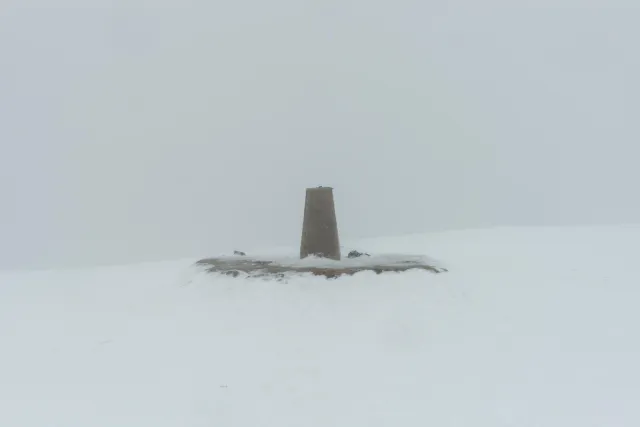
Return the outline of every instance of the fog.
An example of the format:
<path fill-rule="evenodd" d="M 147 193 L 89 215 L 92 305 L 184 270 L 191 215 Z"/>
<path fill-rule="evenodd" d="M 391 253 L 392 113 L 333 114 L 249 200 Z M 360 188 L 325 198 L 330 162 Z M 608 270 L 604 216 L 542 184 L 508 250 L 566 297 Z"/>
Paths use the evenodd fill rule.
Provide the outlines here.
<path fill-rule="evenodd" d="M 194 257 L 236 249 L 298 245 L 306 186 L 334 186 L 341 239 L 474 227 L 622 223 L 640 222 L 640 202 L 636 196 L 640 101 L 639 4 L 630 0 L 484 0 L 391 1 L 369 0 L 248 0 L 241 2 L 162 0 L 4 0 L 0 12 L 0 268 L 49 268 Z"/>

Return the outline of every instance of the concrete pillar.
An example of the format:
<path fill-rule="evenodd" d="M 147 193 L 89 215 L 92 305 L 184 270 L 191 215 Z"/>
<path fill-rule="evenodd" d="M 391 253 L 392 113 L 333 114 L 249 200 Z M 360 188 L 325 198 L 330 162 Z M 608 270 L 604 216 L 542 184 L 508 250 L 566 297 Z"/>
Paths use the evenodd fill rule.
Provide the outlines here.
<path fill-rule="evenodd" d="M 333 189 L 330 187 L 320 187 L 316 188 L 307 188 L 306 195 L 302 235 L 301 240 L 300 255 L 301 259 L 311 255 L 337 260 L 341 259 L 337 223 L 333 195 Z"/>

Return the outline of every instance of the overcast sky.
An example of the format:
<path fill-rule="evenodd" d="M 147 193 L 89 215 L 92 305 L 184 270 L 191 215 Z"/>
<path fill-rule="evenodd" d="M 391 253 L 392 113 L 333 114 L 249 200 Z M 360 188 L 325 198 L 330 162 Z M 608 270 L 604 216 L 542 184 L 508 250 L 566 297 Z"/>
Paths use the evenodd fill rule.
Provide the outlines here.
<path fill-rule="evenodd" d="M 638 197 L 640 141 L 640 4 L 635 0 L 275 0 L 213 1 L 161 0 L 3 0 L 0 9 L 0 268 L 35 268 L 204 256 L 221 250 L 298 244 L 306 186 L 334 186 L 342 239 L 446 229 L 508 225 L 545 225 L 640 222 L 640 201 Z"/>

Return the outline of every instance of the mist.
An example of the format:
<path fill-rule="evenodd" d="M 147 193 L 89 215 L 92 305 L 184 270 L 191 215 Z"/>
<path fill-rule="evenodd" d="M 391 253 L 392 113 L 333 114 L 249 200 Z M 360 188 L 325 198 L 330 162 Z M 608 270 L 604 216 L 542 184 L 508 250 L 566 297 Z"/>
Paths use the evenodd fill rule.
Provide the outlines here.
<path fill-rule="evenodd" d="M 305 187 L 334 186 L 341 239 L 475 227 L 634 223 L 640 221 L 640 201 L 634 195 L 639 177 L 640 57 L 638 53 L 640 9 L 636 2 L 617 0 L 460 1 L 299 1 L 287 0 L 224 2 L 170 0 L 66 1 L 5 0 L 0 11 L 0 186 L 0 268 L 51 268 L 206 256 L 220 251 L 299 244 Z"/>

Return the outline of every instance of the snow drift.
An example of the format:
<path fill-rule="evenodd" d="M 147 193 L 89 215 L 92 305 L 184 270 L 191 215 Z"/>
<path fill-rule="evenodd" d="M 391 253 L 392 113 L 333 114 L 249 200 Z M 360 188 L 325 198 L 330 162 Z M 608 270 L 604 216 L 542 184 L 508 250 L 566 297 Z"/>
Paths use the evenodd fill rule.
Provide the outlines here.
<path fill-rule="evenodd" d="M 357 247 L 376 252 L 407 252 L 431 255 L 446 262 L 450 272 L 438 275 L 417 271 L 384 274 L 362 273 L 332 281 L 317 277 L 297 277 L 281 283 L 254 279 L 241 280 L 198 272 L 189 261 L 69 271 L 7 272 L 0 274 L 0 425 L 16 427 L 210 426 L 472 426 L 619 427 L 640 425 L 640 354 L 639 273 L 636 258 L 640 248 L 640 227 L 509 229 L 452 232 L 359 241 Z"/>

